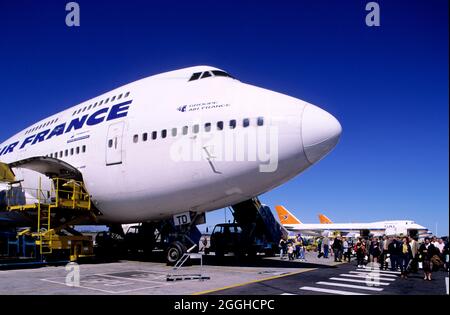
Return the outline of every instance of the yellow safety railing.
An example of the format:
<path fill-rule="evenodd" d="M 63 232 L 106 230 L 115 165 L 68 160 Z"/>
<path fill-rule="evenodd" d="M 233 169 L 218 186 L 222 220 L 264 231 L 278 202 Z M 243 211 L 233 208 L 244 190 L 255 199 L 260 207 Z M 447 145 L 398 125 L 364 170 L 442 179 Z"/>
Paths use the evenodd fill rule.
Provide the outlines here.
<path fill-rule="evenodd" d="M 7 192 L 7 209 L 10 211 L 37 211 L 37 229 L 34 234 L 28 229 L 24 234 L 28 233 L 37 238 L 36 243 L 39 246 L 41 254 L 48 254 L 52 253 L 55 230 L 51 226 L 51 218 L 52 212 L 62 208 L 76 210 L 91 210 L 91 200 L 83 182 L 70 179 L 52 178 L 53 184 L 50 190 L 42 190 L 42 179 L 39 177 L 38 188 L 25 188 L 21 186 L 14 186 L 18 183 L 11 184 Z M 26 202 L 30 195 L 33 196 L 34 202 Z"/>
<path fill-rule="evenodd" d="M 73 209 L 80 208 L 88 210 L 92 209 L 91 208 L 91 201 L 90 196 L 86 190 L 82 181 L 77 181 L 58 178 L 53 179 L 54 183 L 55 191 L 56 203 L 55 207 L 68 207 Z"/>
<path fill-rule="evenodd" d="M 34 206 L 34 204 L 45 203 L 50 203 L 51 191 L 45 190 L 40 189 L 42 188 L 30 188 L 11 186 L 6 192 L 6 202 L 8 209 L 15 208 L 21 206 L 28 206 L 23 203 L 27 198 L 30 199 L 30 197 L 28 196 L 37 196 L 31 198 L 35 200 L 35 203 L 28 203 L 29 206 Z"/>
<path fill-rule="evenodd" d="M 39 179 L 38 188 L 27 188 L 20 186 L 11 186 L 7 193 L 7 206 L 9 210 L 28 210 L 32 208 L 39 210 L 41 204 L 45 204 L 53 206 L 55 208 L 66 208 L 86 210 L 91 210 L 91 200 L 90 196 L 86 190 L 83 182 L 69 179 L 53 178 L 53 185 L 50 190 L 43 190 L 41 179 Z M 30 196 L 34 196 L 32 198 L 35 202 L 25 204 L 25 199 Z"/>
<path fill-rule="evenodd" d="M 37 231 L 39 238 L 39 242 L 40 254 L 48 254 L 52 253 L 52 240 L 51 219 L 51 206 L 47 204 L 44 204 L 44 208 L 45 208 L 47 212 L 42 208 L 43 204 L 41 202 L 41 195 L 42 194 L 38 193 L 38 201 L 37 206 L 38 210 L 37 221 L 38 219 L 37 227 Z M 39 177 L 39 183 L 38 190 L 42 193 L 42 181 Z M 47 220 L 45 226 L 43 226 L 43 220 Z M 46 231 L 41 231 L 43 227 L 46 227 Z M 45 247 L 48 250 L 44 250 Z"/>

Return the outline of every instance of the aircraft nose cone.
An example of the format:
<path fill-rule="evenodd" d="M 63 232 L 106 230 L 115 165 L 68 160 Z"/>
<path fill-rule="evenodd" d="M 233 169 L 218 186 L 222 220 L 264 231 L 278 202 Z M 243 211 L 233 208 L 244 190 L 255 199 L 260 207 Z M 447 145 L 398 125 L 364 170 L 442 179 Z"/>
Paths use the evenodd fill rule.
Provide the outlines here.
<path fill-rule="evenodd" d="M 302 137 L 304 150 L 308 161 L 312 164 L 318 161 L 322 158 L 334 148 L 339 140 L 342 130 L 342 128 L 339 122 L 334 116 L 314 105 L 308 104 L 304 110 L 302 121 Z"/>

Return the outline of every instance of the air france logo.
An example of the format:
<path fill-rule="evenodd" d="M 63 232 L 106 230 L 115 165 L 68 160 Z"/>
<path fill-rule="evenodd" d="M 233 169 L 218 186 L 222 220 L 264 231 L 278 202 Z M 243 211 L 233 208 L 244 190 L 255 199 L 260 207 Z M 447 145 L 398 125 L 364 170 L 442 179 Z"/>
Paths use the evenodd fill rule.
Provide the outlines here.
<path fill-rule="evenodd" d="M 197 111 L 210 110 L 226 108 L 231 106 L 231 104 L 227 103 L 220 103 L 216 101 L 212 101 L 208 102 L 204 102 L 192 104 L 184 105 L 177 107 L 177 110 L 181 112 L 193 112 Z"/>
<path fill-rule="evenodd" d="M 84 127 L 85 125 L 92 126 L 108 121 L 114 120 L 122 117 L 126 117 L 128 113 L 129 107 L 133 100 L 128 101 L 117 104 L 109 108 L 102 108 L 89 115 L 89 114 L 74 119 L 68 123 L 63 123 L 54 127 L 53 129 L 44 130 L 28 137 L 23 140 L 19 148 L 22 149 L 28 145 L 31 145 L 48 140 L 54 137 L 57 137 L 72 131 L 76 131 Z M 18 141 L 1 148 L 0 149 L 0 156 L 6 154 L 14 152 L 15 148 L 21 143 Z"/>
<path fill-rule="evenodd" d="M 181 112 L 185 112 L 187 107 L 187 105 L 184 105 L 177 108 L 177 110 Z"/>

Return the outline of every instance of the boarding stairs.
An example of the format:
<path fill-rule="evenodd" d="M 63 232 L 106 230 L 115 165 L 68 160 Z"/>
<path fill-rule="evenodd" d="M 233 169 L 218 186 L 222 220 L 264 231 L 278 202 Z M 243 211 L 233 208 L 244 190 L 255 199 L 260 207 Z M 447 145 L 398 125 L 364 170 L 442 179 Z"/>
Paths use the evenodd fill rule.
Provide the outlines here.
<path fill-rule="evenodd" d="M 182 257 L 176 263 L 172 269 L 172 272 L 167 275 L 166 278 L 167 281 L 172 281 L 193 280 L 198 280 L 203 281 L 211 278 L 203 275 L 203 254 L 199 253 L 195 253 L 191 252 L 198 246 L 194 245 L 185 252 Z M 180 274 L 180 270 L 184 267 L 186 262 L 192 259 L 200 259 L 200 273 L 196 274 Z"/>
<path fill-rule="evenodd" d="M 40 253 L 41 255 L 46 254 L 52 254 L 52 236 L 53 232 L 51 229 L 51 205 L 39 205 L 38 210 L 38 215 L 37 232 L 34 236 L 38 237 L 37 245 L 39 246 Z"/>
<path fill-rule="evenodd" d="M 262 204 L 259 199 L 256 197 L 232 206 L 232 210 L 235 221 L 242 229 L 245 240 L 246 238 L 247 245 L 254 242 L 255 239 L 264 239 L 267 243 L 272 245 L 272 247 L 278 246 L 279 238 L 287 237 L 288 231 L 276 220 L 268 206 Z"/>

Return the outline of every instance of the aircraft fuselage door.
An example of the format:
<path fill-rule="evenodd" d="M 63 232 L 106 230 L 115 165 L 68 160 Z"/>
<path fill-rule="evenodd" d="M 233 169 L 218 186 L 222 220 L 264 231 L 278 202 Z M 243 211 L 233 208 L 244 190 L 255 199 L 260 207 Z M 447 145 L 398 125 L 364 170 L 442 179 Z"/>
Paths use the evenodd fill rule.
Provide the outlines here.
<path fill-rule="evenodd" d="M 114 165 L 122 163 L 123 153 L 123 142 L 124 122 L 118 122 L 120 123 L 113 124 L 109 126 L 108 130 L 106 148 L 106 165 Z"/>

